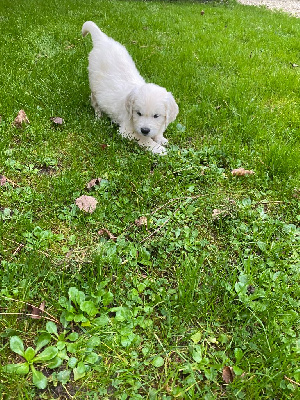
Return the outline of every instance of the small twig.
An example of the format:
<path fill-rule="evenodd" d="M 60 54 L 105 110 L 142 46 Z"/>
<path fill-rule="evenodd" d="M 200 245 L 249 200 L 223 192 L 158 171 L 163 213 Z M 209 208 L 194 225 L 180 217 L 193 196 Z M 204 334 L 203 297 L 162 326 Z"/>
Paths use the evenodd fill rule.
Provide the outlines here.
<path fill-rule="evenodd" d="M 20 187 L 18 184 L 9 179 L 5 176 L 5 181 L 9 183 L 14 187 L 17 186 L 15 187 Z"/>
<path fill-rule="evenodd" d="M 28 306 L 32 307 L 34 309 L 39 309 L 39 307 L 37 307 L 29 303 L 24 301 L 11 298 L 5 296 L 1 296 L 7 300 L 11 300 L 13 301 L 22 303 L 27 305 Z M 48 312 L 44 310 L 44 311 L 41 312 L 46 314 L 51 318 L 43 317 L 52 321 L 58 323 L 60 322 L 53 316 Z M 31 314 L 27 314 L 25 315 L 29 315 Z M 23 315 L 25 314 L 23 313 L 22 313 Z"/>
<path fill-rule="evenodd" d="M 167 353 L 167 352 L 162 343 L 160 339 L 156 334 L 154 331 L 154 335 L 157 340 L 165 353 L 166 355 Z"/>
<path fill-rule="evenodd" d="M 33 317 L 33 319 L 37 319 L 36 316 L 37 318 L 36 314 L 28 314 L 20 312 L 16 313 L 0 313 L 0 315 L 17 315 Z M 41 315 L 40 314 L 39 319 L 42 318 L 49 320 L 56 323 L 58 323 L 60 322 L 55 319 Z"/>
<path fill-rule="evenodd" d="M 66 386 L 67 385 L 62 385 L 67 393 L 70 399 L 74 399 L 74 398 L 69 392 Z"/>
<path fill-rule="evenodd" d="M 269 200 L 263 200 L 258 203 L 259 204 L 270 204 L 268 203 L 275 204 L 279 204 L 283 203 L 283 201 L 279 201 L 273 200 L 275 201 Z"/>
<path fill-rule="evenodd" d="M 286 376 L 284 376 L 285 379 L 294 384 L 298 386 L 300 386 L 300 383 L 297 382 L 291 379 Z"/>
<path fill-rule="evenodd" d="M 26 246 L 22 243 L 21 242 L 15 251 L 14 251 L 10 259 L 10 262 L 14 256 L 20 252 L 23 247 L 24 247 Z"/>

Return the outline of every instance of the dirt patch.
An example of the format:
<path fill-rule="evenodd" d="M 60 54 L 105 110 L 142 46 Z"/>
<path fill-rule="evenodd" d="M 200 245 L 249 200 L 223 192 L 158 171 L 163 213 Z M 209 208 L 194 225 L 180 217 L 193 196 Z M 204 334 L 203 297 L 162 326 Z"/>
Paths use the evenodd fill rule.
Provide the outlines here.
<path fill-rule="evenodd" d="M 260 6 L 264 6 L 268 8 L 273 9 L 284 11 L 290 14 L 299 18 L 300 16 L 300 4 L 299 0 L 236 0 L 240 3 L 246 5 Z"/>

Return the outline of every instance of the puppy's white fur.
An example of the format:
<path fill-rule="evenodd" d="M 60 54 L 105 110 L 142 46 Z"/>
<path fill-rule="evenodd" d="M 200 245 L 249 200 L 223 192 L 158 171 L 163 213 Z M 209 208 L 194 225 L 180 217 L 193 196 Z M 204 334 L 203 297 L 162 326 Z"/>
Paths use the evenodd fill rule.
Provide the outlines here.
<path fill-rule="evenodd" d="M 102 112 L 106 113 L 113 121 L 119 125 L 119 131 L 122 136 L 137 140 L 140 145 L 145 147 L 154 153 L 165 154 L 166 150 L 164 146 L 168 141 L 163 134 L 169 123 L 175 120 L 178 113 L 178 107 L 171 93 L 164 88 L 152 83 L 146 83 L 138 71 L 131 57 L 125 47 L 102 32 L 94 22 L 88 21 L 83 24 L 82 31 L 83 36 L 90 32 L 93 43 L 93 48 L 89 55 L 89 80 L 91 92 L 91 102 L 97 116 L 100 117 Z"/>

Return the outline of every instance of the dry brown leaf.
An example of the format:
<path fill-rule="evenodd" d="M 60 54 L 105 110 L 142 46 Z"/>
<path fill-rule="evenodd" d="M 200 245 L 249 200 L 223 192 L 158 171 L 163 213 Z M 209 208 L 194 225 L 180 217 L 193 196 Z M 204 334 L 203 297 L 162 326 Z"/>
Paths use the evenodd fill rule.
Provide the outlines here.
<path fill-rule="evenodd" d="M 1 175 L 0 176 L 0 186 L 4 186 L 6 184 L 7 180 L 7 178 L 5 176 Z"/>
<path fill-rule="evenodd" d="M 32 320 L 33 319 L 39 319 L 41 318 L 41 314 L 44 312 L 45 306 L 45 301 L 43 301 L 40 305 L 39 307 L 31 306 L 31 312 L 30 312 Z"/>
<path fill-rule="evenodd" d="M 222 377 L 225 383 L 228 383 L 226 384 L 233 382 L 234 377 L 234 373 L 232 367 L 225 366 L 223 369 L 222 373 Z"/>
<path fill-rule="evenodd" d="M 98 202 L 94 197 L 90 196 L 83 195 L 76 199 L 75 203 L 79 208 L 79 209 L 84 211 L 86 212 L 93 213 L 95 210 Z"/>
<path fill-rule="evenodd" d="M 114 241 L 118 238 L 117 237 L 113 235 L 110 231 L 105 228 L 101 229 L 98 232 L 99 235 L 102 236 L 108 236 L 108 238 Z"/>
<path fill-rule="evenodd" d="M 214 220 L 219 218 L 222 215 L 226 215 L 227 213 L 227 211 L 226 210 L 214 209 L 212 213 L 212 217 Z"/>
<path fill-rule="evenodd" d="M 95 186 L 99 185 L 102 179 L 103 178 L 95 178 L 97 179 L 92 179 L 86 186 L 87 189 L 90 190 L 94 188 Z"/>
<path fill-rule="evenodd" d="M 141 217 L 135 220 L 135 225 L 138 226 L 147 226 L 147 217 L 143 216 L 141 216 Z"/>
<path fill-rule="evenodd" d="M 24 110 L 20 110 L 18 114 L 13 123 L 13 125 L 17 127 L 17 128 L 21 128 L 23 125 L 28 124 L 30 123 Z"/>
<path fill-rule="evenodd" d="M 59 117 L 51 117 L 50 120 L 54 123 L 52 124 L 59 125 L 63 125 L 64 121 L 63 118 Z"/>
<path fill-rule="evenodd" d="M 247 170 L 243 168 L 236 168 L 238 169 L 233 169 L 231 172 L 232 175 L 235 176 L 242 176 L 251 175 L 255 173 L 253 170 Z"/>

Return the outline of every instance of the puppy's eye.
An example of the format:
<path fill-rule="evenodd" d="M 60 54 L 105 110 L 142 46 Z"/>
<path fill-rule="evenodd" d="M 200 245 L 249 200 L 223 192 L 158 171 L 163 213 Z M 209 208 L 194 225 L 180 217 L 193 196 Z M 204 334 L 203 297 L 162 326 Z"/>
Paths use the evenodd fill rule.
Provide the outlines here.
<path fill-rule="evenodd" d="M 158 114 L 154 114 L 153 116 L 154 118 L 158 118 L 160 116 Z"/>
<path fill-rule="evenodd" d="M 138 116 L 142 116 L 142 114 L 138 111 L 136 112 Z"/>

